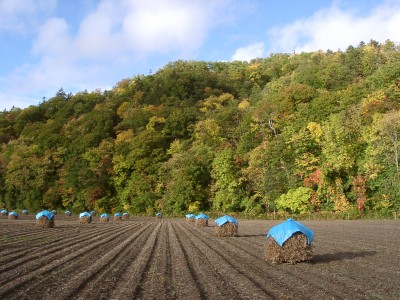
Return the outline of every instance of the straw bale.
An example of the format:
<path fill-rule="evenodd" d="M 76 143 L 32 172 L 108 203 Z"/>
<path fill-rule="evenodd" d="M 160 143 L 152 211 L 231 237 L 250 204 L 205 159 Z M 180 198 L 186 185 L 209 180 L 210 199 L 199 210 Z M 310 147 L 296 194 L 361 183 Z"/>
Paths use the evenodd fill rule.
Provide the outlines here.
<path fill-rule="evenodd" d="M 122 216 L 114 216 L 114 221 L 122 221 Z"/>
<path fill-rule="evenodd" d="M 88 224 L 92 222 L 92 216 L 88 217 L 87 216 L 83 216 L 79 218 L 80 225 L 81 224 Z"/>
<path fill-rule="evenodd" d="M 7 216 L 8 214 L 8 212 L 1 212 L 2 217 L 3 216 Z"/>
<path fill-rule="evenodd" d="M 129 215 L 124 215 L 121 217 L 125 220 L 128 220 L 129 219 Z"/>
<path fill-rule="evenodd" d="M 49 220 L 46 216 L 43 216 L 38 219 L 36 219 L 36 227 L 43 228 L 51 228 L 55 226 L 55 224 L 54 219 Z"/>
<path fill-rule="evenodd" d="M 204 218 L 199 218 L 201 219 L 197 219 L 195 223 L 195 226 L 198 227 L 207 227 L 208 225 L 208 220 Z"/>
<path fill-rule="evenodd" d="M 230 222 L 228 222 L 220 226 L 216 226 L 215 229 L 218 238 L 219 237 L 233 237 L 238 235 L 238 225 L 235 225 L 237 224 Z"/>
<path fill-rule="evenodd" d="M 312 257 L 312 245 L 308 245 L 307 236 L 299 232 L 293 235 L 283 243 L 282 247 L 280 247 L 273 237 L 269 237 L 265 245 L 265 260 L 273 264 L 285 263 L 289 263 L 294 264 L 298 262 L 309 261 Z"/>
<path fill-rule="evenodd" d="M 109 222 L 109 218 L 103 217 L 101 217 L 100 220 L 100 222 L 104 223 Z"/>
<path fill-rule="evenodd" d="M 8 219 L 13 220 L 14 220 L 18 219 L 18 215 L 10 214 L 8 215 Z"/>
<path fill-rule="evenodd" d="M 195 224 L 195 218 L 187 218 L 186 220 L 188 224 Z"/>
<path fill-rule="evenodd" d="M 24 215 L 28 215 L 28 211 L 22 211 L 21 214 Z"/>

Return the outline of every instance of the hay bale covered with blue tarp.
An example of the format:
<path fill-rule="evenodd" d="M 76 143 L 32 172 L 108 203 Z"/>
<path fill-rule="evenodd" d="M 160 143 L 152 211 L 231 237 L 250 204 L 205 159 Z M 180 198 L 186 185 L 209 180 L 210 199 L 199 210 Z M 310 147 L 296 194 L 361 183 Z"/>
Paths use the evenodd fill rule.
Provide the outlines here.
<path fill-rule="evenodd" d="M 163 219 L 162 218 L 162 213 L 161 212 L 157 212 L 156 214 L 156 218 L 159 220 Z"/>
<path fill-rule="evenodd" d="M 128 220 L 130 216 L 129 213 L 125 212 L 122 214 L 122 218 L 125 220 Z"/>
<path fill-rule="evenodd" d="M 120 213 L 115 213 L 114 216 L 114 221 L 121 221 L 122 219 L 122 214 Z"/>
<path fill-rule="evenodd" d="M 36 227 L 43 228 L 51 228 L 55 226 L 54 218 L 54 214 L 48 211 L 47 209 L 36 214 Z"/>
<path fill-rule="evenodd" d="M 8 216 L 8 211 L 4 209 L 0 211 L 0 214 L 3 216 Z"/>
<path fill-rule="evenodd" d="M 19 219 L 18 218 L 19 216 L 17 212 L 13 211 L 8 214 L 8 219 L 13 220 Z"/>
<path fill-rule="evenodd" d="M 215 220 L 215 222 L 217 225 L 215 228 L 216 233 L 218 237 L 233 237 L 238 235 L 238 222 L 234 217 L 227 215 L 225 215 Z"/>
<path fill-rule="evenodd" d="M 191 213 L 190 214 L 186 214 L 186 219 L 187 223 L 192 224 L 194 224 L 196 220 L 195 217 L 196 215 Z"/>
<path fill-rule="evenodd" d="M 203 213 L 201 213 L 195 216 L 195 223 L 196 227 L 207 227 L 208 225 L 208 221 L 209 217 L 205 214 Z"/>
<path fill-rule="evenodd" d="M 53 210 L 50 212 L 54 215 L 57 215 L 57 210 Z"/>
<path fill-rule="evenodd" d="M 97 214 L 98 213 L 94 210 L 93 210 L 89 213 L 93 216 L 96 216 Z"/>
<path fill-rule="evenodd" d="M 29 212 L 27 211 L 29 210 L 23 209 L 21 212 L 22 215 L 28 215 Z"/>
<path fill-rule="evenodd" d="M 65 211 L 65 215 L 70 217 L 72 215 L 71 211 L 67 210 Z"/>
<path fill-rule="evenodd" d="M 100 221 L 104 223 L 109 222 L 110 218 L 110 217 L 107 213 L 103 213 L 102 215 L 101 213 L 100 220 Z"/>
<path fill-rule="evenodd" d="M 265 256 L 266 260 L 274 264 L 283 263 L 291 263 L 293 264 L 298 262 L 309 261 L 312 256 L 312 247 L 311 243 L 314 235 L 313 231 L 312 231 L 303 224 L 296 221 L 290 218 L 284 222 L 274 226 L 270 229 L 267 235 L 267 242 L 265 248 Z"/>
<path fill-rule="evenodd" d="M 82 224 L 88 224 L 92 222 L 92 214 L 88 212 L 85 211 L 85 212 L 80 213 L 79 216 L 79 222 Z"/>

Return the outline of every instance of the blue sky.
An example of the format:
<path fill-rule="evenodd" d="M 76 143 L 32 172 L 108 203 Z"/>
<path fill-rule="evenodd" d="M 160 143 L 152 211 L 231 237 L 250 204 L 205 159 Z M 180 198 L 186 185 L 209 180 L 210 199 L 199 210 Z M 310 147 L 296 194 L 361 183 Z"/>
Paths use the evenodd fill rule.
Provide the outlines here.
<path fill-rule="evenodd" d="M 21 108 L 39 104 L 43 98 L 50 98 L 62 87 L 67 93 L 110 89 L 120 80 L 139 74 L 153 73 L 168 63 L 179 59 L 190 60 L 217 61 L 248 60 L 258 57 L 267 57 L 273 53 L 346 49 L 350 45 L 356 46 L 362 41 L 367 42 L 372 39 L 382 43 L 389 39 L 398 44 L 400 40 L 400 0 L 279 0 L 73 0 L 0 0 L 0 110 L 9 109 L 13 106 Z"/>

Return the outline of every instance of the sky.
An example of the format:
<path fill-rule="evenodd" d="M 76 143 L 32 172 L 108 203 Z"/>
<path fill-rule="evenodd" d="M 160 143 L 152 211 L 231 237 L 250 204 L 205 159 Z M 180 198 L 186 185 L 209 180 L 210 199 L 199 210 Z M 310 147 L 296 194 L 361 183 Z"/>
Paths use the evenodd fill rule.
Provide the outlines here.
<path fill-rule="evenodd" d="M 178 60 L 215 61 L 249 60 L 260 57 L 268 57 L 273 53 L 311 52 L 321 50 L 344 51 L 351 45 L 357 47 L 361 41 L 368 42 L 372 39 L 381 43 L 389 39 L 398 45 L 400 41 L 400 0 L 195 0 L 0 0 L 0 111 L 9 110 L 13 107 L 23 108 L 40 103 L 54 96 L 61 87 L 67 93 L 112 89 L 120 80 L 138 75 L 150 75 L 170 62 Z"/>

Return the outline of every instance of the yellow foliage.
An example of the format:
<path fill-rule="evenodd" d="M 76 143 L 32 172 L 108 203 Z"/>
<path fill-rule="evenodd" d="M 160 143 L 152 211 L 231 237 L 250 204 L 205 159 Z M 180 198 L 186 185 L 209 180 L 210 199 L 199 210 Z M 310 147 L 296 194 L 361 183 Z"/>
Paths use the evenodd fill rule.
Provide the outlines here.
<path fill-rule="evenodd" d="M 123 142 L 129 142 L 134 136 L 133 130 L 132 129 L 128 129 L 128 130 L 120 132 L 117 136 L 115 142 L 115 144 L 119 144 Z"/>
<path fill-rule="evenodd" d="M 309 124 L 308 122 L 307 128 L 314 139 L 315 141 L 319 143 L 321 140 L 322 135 L 323 137 L 323 131 L 321 125 L 315 122 L 310 122 Z"/>
<path fill-rule="evenodd" d="M 242 110 L 246 110 L 248 107 L 249 109 L 250 103 L 247 99 L 245 99 L 243 100 L 238 104 L 238 108 Z"/>
<path fill-rule="evenodd" d="M 201 203 L 199 201 L 195 201 L 195 202 L 190 203 L 188 207 L 188 211 L 191 212 L 197 212 L 199 211 L 200 205 Z"/>

